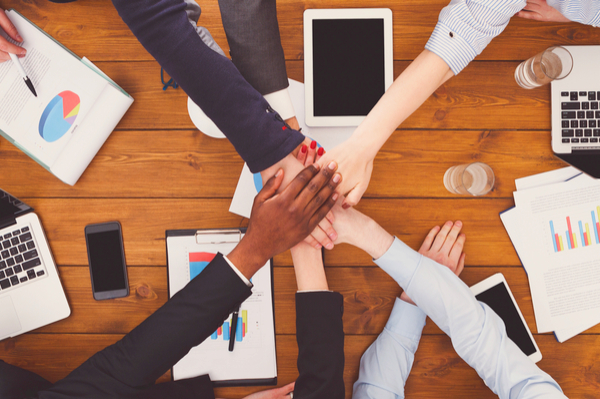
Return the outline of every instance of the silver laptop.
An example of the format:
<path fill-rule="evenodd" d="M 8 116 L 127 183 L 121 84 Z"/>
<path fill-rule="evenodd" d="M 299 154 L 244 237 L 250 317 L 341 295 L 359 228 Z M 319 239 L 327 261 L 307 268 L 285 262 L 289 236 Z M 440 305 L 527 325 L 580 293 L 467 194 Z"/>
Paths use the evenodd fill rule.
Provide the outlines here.
<path fill-rule="evenodd" d="M 58 273 L 39 219 L 32 208 L 0 189 L 0 340 L 27 332 L 70 316 L 70 310 Z"/>
<path fill-rule="evenodd" d="M 600 46 L 564 46 L 571 54 L 573 58 L 573 69 L 566 78 L 551 82 L 552 104 L 552 150 L 556 156 L 593 177 L 600 178 Z"/>

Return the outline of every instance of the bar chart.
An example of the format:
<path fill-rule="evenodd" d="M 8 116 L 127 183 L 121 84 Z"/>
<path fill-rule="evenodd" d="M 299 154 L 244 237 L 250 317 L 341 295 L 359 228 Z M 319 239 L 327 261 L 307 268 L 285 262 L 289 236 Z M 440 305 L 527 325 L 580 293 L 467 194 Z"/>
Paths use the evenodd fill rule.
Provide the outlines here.
<path fill-rule="evenodd" d="M 566 217 L 566 228 L 563 236 L 562 229 L 557 228 L 552 220 L 549 223 L 554 252 L 559 252 L 592 246 L 590 245 L 600 244 L 600 206 L 597 206 L 595 210 L 590 211 L 590 217 L 585 217 L 573 219 L 569 216 Z"/>
<path fill-rule="evenodd" d="M 214 258 L 217 254 L 205 252 L 190 252 L 188 255 L 189 266 L 190 280 L 191 280 L 201 273 L 206 267 Z"/>
<path fill-rule="evenodd" d="M 237 320 L 236 333 L 236 337 L 235 338 L 236 342 L 242 342 L 246 336 L 248 332 L 249 325 L 248 324 L 248 310 L 240 310 L 240 316 Z M 224 322 L 222 326 L 217 329 L 211 336 L 211 340 L 218 340 L 221 336 L 223 341 L 229 341 L 231 332 L 231 318 Z"/>

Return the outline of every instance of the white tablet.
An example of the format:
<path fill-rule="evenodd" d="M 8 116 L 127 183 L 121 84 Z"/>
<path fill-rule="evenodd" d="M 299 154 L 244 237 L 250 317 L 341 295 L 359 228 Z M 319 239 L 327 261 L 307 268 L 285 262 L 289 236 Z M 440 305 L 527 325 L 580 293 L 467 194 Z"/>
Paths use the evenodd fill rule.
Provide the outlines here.
<path fill-rule="evenodd" d="M 511 292 L 505 279 L 502 273 L 497 273 L 471 287 L 472 292 L 478 301 L 485 303 L 497 313 L 503 321 L 506 327 L 508 337 L 533 361 L 537 362 L 542 359 L 542 355 Z"/>
<path fill-rule="evenodd" d="M 306 124 L 310 126 L 358 126 L 384 93 L 393 81 L 393 38 L 392 13 L 390 9 L 309 9 L 304 12 L 304 53 Z"/>

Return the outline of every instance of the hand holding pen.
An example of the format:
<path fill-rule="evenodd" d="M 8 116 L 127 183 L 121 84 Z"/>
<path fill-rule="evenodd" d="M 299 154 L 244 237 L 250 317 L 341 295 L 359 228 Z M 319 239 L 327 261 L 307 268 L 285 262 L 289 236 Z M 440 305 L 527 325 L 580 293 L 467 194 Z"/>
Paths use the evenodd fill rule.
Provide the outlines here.
<path fill-rule="evenodd" d="M 10 54 L 13 54 L 20 58 L 25 57 L 27 50 L 14 44 L 5 39 L 1 34 L 0 36 L 0 63 L 11 59 Z M 0 9 L 0 28 L 11 38 L 19 43 L 24 42 L 22 38 L 15 27 L 5 13 L 4 10 Z"/>

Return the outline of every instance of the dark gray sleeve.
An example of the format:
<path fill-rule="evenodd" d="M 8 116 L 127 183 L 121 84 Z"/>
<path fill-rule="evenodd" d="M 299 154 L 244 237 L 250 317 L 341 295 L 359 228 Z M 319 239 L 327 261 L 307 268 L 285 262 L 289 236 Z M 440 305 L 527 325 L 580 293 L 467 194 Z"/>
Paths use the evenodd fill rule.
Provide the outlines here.
<path fill-rule="evenodd" d="M 264 95 L 287 88 L 288 84 L 284 53 L 282 47 L 277 17 L 276 0 L 219 0 L 222 19 L 230 49 L 230 55 L 233 62 L 244 78 L 259 92 Z"/>

